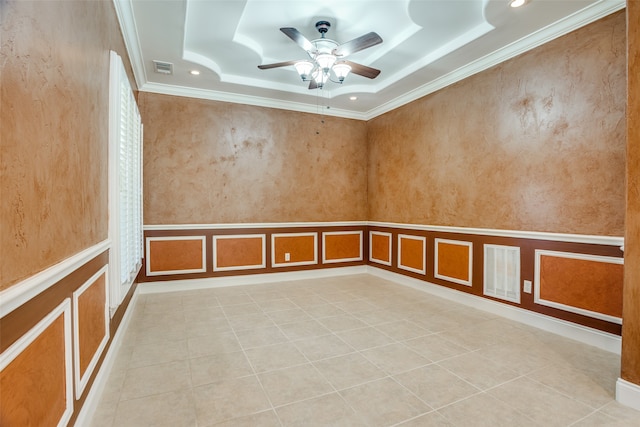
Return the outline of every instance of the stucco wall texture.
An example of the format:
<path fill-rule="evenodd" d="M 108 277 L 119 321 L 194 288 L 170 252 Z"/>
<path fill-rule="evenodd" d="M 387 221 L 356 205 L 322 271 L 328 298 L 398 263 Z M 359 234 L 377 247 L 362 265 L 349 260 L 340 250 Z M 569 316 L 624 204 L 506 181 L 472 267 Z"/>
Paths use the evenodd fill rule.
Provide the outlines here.
<path fill-rule="evenodd" d="M 90 2 L 68 1 L 1 1 L 1 71 L 0 180 L 0 291 L 105 239 L 108 233 L 108 207 L 107 188 L 109 50 L 116 50 L 130 69 L 113 4 L 106 1 Z"/>
<path fill-rule="evenodd" d="M 144 208 L 145 224 L 192 224 L 324 221 L 366 221 L 366 122 L 229 103 L 192 99 L 140 92 L 139 102 L 144 128 Z"/>
<path fill-rule="evenodd" d="M 368 220 L 377 221 L 567 233 L 622 236 L 624 232 L 625 198 L 625 108 L 626 86 L 625 55 L 625 15 L 623 10 L 526 53 L 368 122 Z"/>

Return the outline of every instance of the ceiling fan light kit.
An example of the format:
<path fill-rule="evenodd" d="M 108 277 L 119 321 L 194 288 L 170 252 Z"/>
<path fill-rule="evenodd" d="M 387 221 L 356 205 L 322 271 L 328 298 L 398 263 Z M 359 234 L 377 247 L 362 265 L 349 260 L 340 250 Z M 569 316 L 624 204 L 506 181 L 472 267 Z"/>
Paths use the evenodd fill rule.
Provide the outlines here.
<path fill-rule="evenodd" d="M 309 60 L 290 61 L 272 64 L 261 65 L 257 67 L 262 70 L 293 65 L 303 82 L 310 82 L 309 89 L 323 88 L 328 80 L 341 85 L 350 72 L 372 79 L 379 75 L 380 70 L 345 60 L 346 56 L 359 51 L 382 43 L 382 39 L 378 34 L 371 32 L 348 42 L 340 44 L 333 40 L 324 37 L 331 25 L 328 21 L 317 21 L 316 28 L 322 37 L 311 41 L 305 38 L 297 29 L 290 27 L 279 28 L 283 33 L 305 50 L 309 56 Z M 335 76 L 334 80 L 331 75 Z"/>

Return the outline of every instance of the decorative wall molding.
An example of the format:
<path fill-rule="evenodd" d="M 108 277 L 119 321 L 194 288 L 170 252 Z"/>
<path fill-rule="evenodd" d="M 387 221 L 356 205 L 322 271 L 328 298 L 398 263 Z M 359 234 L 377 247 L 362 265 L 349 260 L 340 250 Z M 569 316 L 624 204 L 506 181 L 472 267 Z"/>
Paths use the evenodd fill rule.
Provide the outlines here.
<path fill-rule="evenodd" d="M 62 427 L 66 426 L 73 413 L 73 394 L 72 349 L 71 302 L 67 297 L 62 303 L 55 308 L 26 333 L 3 352 L 0 356 L 0 371 L 4 370 L 7 366 L 27 348 L 62 315 L 64 324 L 64 345 L 65 393 L 66 407 L 57 425 L 58 427 Z M 35 396 L 25 396 L 25 398 L 35 398 Z"/>
<path fill-rule="evenodd" d="M 362 230 L 355 230 L 353 231 L 342 231 L 322 232 L 322 264 L 337 263 L 348 262 L 363 261 L 363 234 Z M 327 244 L 326 243 L 326 236 L 336 236 L 338 235 L 359 235 L 359 256 L 355 257 L 345 258 L 332 258 L 328 259 L 326 253 Z"/>
<path fill-rule="evenodd" d="M 617 354 L 621 354 L 621 337 L 595 329 L 559 319 L 481 297 L 392 272 L 373 266 L 367 266 L 367 273 L 425 292 L 459 303 L 489 312 L 506 318 L 578 341 Z"/>
<path fill-rule="evenodd" d="M 559 233 L 530 231 L 446 226 L 373 221 L 346 221 L 342 222 L 294 222 L 272 223 L 239 223 L 217 224 L 160 224 L 143 226 L 145 231 L 194 230 L 217 230 L 240 229 L 289 228 L 302 227 L 306 228 L 323 227 L 366 226 L 451 233 L 517 238 L 539 240 L 558 241 L 574 243 L 582 243 L 615 246 L 619 247 L 624 245 L 624 237 Z"/>
<path fill-rule="evenodd" d="M 392 233 L 376 231 L 369 231 L 369 261 L 384 265 L 391 266 L 392 264 Z M 389 245 L 388 254 L 388 261 L 383 260 L 374 258 L 373 253 L 373 245 L 372 243 L 374 235 L 386 237 L 388 240 L 388 247 Z"/>
<path fill-rule="evenodd" d="M 108 342 L 110 335 L 110 331 L 109 324 L 110 320 L 109 305 L 109 287 L 108 274 L 109 266 L 105 265 L 79 288 L 73 292 L 73 331 L 74 353 L 74 367 L 75 383 L 76 399 L 80 398 Z M 105 333 L 84 373 L 80 373 L 80 339 L 79 298 L 88 288 L 95 284 L 98 278 L 103 275 L 105 276 L 105 296 L 104 317 L 104 329 Z"/>
<path fill-rule="evenodd" d="M 236 235 L 213 235 L 213 271 L 216 272 L 224 271 L 245 270 L 266 268 L 266 234 L 240 234 Z M 220 240 L 245 239 L 257 239 L 261 239 L 261 262 L 258 264 L 252 264 L 233 266 L 218 266 L 217 255 L 218 251 L 217 246 L 217 242 Z"/>
<path fill-rule="evenodd" d="M 150 236 L 146 237 L 145 247 L 146 261 L 146 276 L 155 276 L 168 275 L 197 273 L 206 272 L 206 236 L 191 236 Z M 168 270 L 152 271 L 151 242 L 156 241 L 194 241 L 196 240 L 200 240 L 202 244 L 202 267 L 197 269 L 173 270 Z"/>
<path fill-rule="evenodd" d="M 371 226 L 414 230 L 478 235 L 527 239 L 581 243 L 616 246 L 622 246 L 624 242 L 624 237 L 573 234 L 527 231 L 475 228 L 411 224 L 386 222 L 369 221 L 366 225 Z"/>
<path fill-rule="evenodd" d="M 110 248 L 111 241 L 107 239 L 76 254 L 0 292 L 0 318 L 3 317 L 50 287 L 82 266 L 92 259 Z"/>
<path fill-rule="evenodd" d="M 293 222 L 271 223 L 226 223 L 204 224 L 168 224 L 144 225 L 143 229 L 147 231 L 189 230 L 218 230 L 241 229 L 297 228 L 296 227 L 306 228 L 329 227 L 364 226 L 368 224 L 366 221 L 342 221 L 340 222 Z"/>
<path fill-rule="evenodd" d="M 436 238 L 434 242 L 434 277 L 443 280 L 467 286 L 472 286 L 473 256 L 473 242 Z M 460 246 L 466 246 L 468 249 L 468 280 L 464 280 L 459 278 L 447 276 L 439 272 L 439 243 Z"/>
<path fill-rule="evenodd" d="M 397 267 L 401 269 L 416 273 L 422 274 L 426 274 L 426 237 L 422 236 L 409 235 L 405 234 L 398 234 L 397 241 L 398 263 Z M 422 256 L 423 268 L 419 269 L 403 264 L 402 260 L 403 260 L 402 254 L 403 252 L 402 243 L 402 239 L 415 240 L 422 242 Z"/>
<path fill-rule="evenodd" d="M 304 233 L 277 233 L 271 234 L 271 267 L 287 267 L 291 266 L 314 265 L 318 264 L 318 232 L 306 232 Z M 313 237 L 313 252 L 314 250 L 313 260 L 307 261 L 290 262 L 286 261 L 281 263 L 276 262 L 276 240 L 279 238 L 288 238 L 291 237 Z"/>
<path fill-rule="evenodd" d="M 540 272 L 541 266 L 541 256 L 548 256 L 573 259 L 609 263 L 623 265 L 625 259 L 621 258 L 574 253 L 536 249 L 535 252 L 535 260 L 534 281 L 533 285 L 534 289 L 534 302 L 538 304 L 599 319 L 618 324 L 622 324 L 621 318 L 581 308 L 547 300 L 540 297 L 541 287 L 541 276 Z"/>

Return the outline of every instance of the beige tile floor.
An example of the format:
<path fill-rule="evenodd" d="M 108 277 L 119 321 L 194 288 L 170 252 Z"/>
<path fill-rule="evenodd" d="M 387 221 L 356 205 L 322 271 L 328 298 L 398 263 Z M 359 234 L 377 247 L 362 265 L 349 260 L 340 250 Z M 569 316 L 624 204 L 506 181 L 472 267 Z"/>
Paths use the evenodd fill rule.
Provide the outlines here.
<path fill-rule="evenodd" d="M 352 426 L 640 426 L 640 413 L 614 402 L 614 390 L 619 371 L 619 356 L 366 274 L 341 277 L 168 293 L 140 295 L 93 421 L 94 426 Z"/>

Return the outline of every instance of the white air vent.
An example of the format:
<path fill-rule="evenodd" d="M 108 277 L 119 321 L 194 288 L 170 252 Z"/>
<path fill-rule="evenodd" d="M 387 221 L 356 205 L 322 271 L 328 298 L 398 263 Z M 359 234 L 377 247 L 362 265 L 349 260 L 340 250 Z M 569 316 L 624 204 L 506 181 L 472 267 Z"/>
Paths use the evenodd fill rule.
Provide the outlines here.
<path fill-rule="evenodd" d="M 484 294 L 490 296 L 518 303 L 520 303 L 520 248 L 516 247 L 496 245 L 484 245 Z"/>
<path fill-rule="evenodd" d="M 172 63 L 155 60 L 153 60 L 154 67 L 154 71 L 157 73 L 164 74 L 169 74 L 167 75 L 173 74 L 173 65 Z"/>

